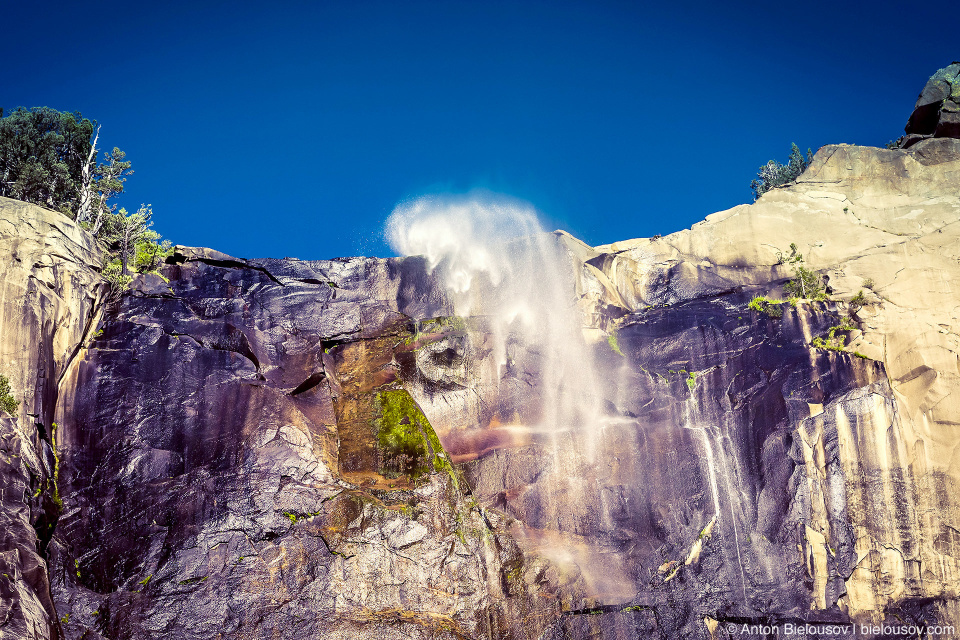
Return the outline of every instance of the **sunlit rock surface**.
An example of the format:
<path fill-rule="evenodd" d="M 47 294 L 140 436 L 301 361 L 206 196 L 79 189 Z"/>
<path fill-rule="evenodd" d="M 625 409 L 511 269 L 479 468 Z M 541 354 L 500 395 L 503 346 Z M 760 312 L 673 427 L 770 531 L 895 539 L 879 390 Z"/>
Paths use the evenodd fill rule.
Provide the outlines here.
<path fill-rule="evenodd" d="M 842 539 L 811 506 L 804 514 L 807 557 L 815 559 L 808 572 L 814 583 L 810 601 L 815 610 L 836 608 L 858 619 L 878 619 L 904 603 L 936 603 L 943 616 L 956 622 L 960 563 L 958 499 L 960 475 L 960 337 L 957 332 L 960 303 L 956 282 L 960 276 L 960 198 L 955 186 L 960 175 L 960 140 L 929 138 L 903 151 L 839 145 L 822 148 L 796 184 L 766 193 L 757 203 L 714 214 L 693 228 L 654 240 L 637 240 L 600 247 L 588 262 L 602 271 L 582 270 L 583 306 L 598 319 L 606 308 L 624 307 L 634 315 L 653 305 L 686 306 L 688 300 L 737 290 L 776 295 L 792 269 L 779 261 L 795 242 L 809 265 L 828 276 L 834 299 L 849 300 L 862 290 L 867 303 L 855 312 L 863 332 L 853 332 L 850 349 L 883 363 L 890 391 L 854 403 L 858 417 L 824 406 L 822 427 L 793 421 L 789 429 L 807 444 L 813 436 L 833 444 L 826 459 L 842 472 L 831 493 L 842 496 L 855 555 L 851 573 L 828 566 Z M 806 482 L 828 489 L 826 463 L 806 463 Z M 605 282 L 616 283 L 617 297 L 607 294 Z M 840 576 L 845 581 L 831 593 L 830 583 Z"/>
<path fill-rule="evenodd" d="M 51 444 L 56 435 L 52 429 L 62 379 L 84 337 L 93 332 L 98 320 L 99 302 L 106 290 L 98 275 L 102 255 L 91 237 L 63 216 L 17 201 L 0 197 L 0 372 L 9 379 L 15 399 L 20 403 L 17 416 L 0 415 L 0 638 L 56 638 L 56 615 L 51 598 L 45 552 L 58 516 L 54 472 L 56 464 Z"/>
<path fill-rule="evenodd" d="M 161 273 L 139 277 L 122 300 L 106 304 L 99 278 L 100 252 L 91 238 L 55 213 L 8 200 L 0 200 L 0 238 L 5 256 L 1 366 L 22 403 L 20 415 L 2 418 L 0 563 L 0 638 L 725 638 L 728 623 L 960 623 L 958 327 L 960 262 L 960 141 L 933 137 L 894 151 L 844 145 L 824 147 L 799 181 L 671 235 L 592 248 L 561 232 L 547 239 L 563 258 L 570 308 L 581 312 L 582 332 L 564 338 L 579 360 L 557 358 L 527 335 L 504 336 L 489 315 L 460 317 L 424 259 L 240 260 L 211 250 L 182 248 Z M 829 277 L 832 301 L 785 304 L 780 319 L 747 308 L 754 295 L 779 296 L 792 268 L 782 260 L 793 242 L 810 267 Z M 574 386 L 580 374 L 599 419 L 588 426 L 550 422 L 557 388 Z M 850 312 L 857 325 L 843 351 L 811 348 Z M 862 289 L 864 305 L 847 304 Z"/>

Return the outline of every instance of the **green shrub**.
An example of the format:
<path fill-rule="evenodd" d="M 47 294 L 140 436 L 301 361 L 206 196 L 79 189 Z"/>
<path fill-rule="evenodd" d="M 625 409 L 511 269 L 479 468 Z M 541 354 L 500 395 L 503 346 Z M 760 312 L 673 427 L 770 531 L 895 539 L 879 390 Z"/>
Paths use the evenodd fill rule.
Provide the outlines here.
<path fill-rule="evenodd" d="M 853 320 L 847 316 L 841 316 L 838 324 L 830 327 L 827 334 L 826 338 L 819 336 L 812 339 L 811 344 L 814 348 L 836 351 L 840 352 L 845 350 L 847 337 L 846 333 L 857 329 Z M 857 353 L 854 354 L 860 357 L 864 357 Z M 843 335 L 838 335 L 838 333 L 843 333 Z"/>
<path fill-rule="evenodd" d="M 805 267 L 803 256 L 798 251 L 796 243 L 790 243 L 790 255 L 778 254 L 778 264 L 788 264 L 792 266 L 794 273 L 794 278 L 784 285 L 784 290 L 789 297 L 792 306 L 796 306 L 796 300 L 800 299 L 823 300 L 827 299 L 825 287 L 821 275 Z"/>
<path fill-rule="evenodd" d="M 849 308 L 852 313 L 854 313 L 863 307 L 867 303 L 866 297 L 862 289 L 849 301 Z"/>
<path fill-rule="evenodd" d="M 19 402 L 14 397 L 11 392 L 11 388 L 9 380 L 6 376 L 0 375 L 0 409 L 15 417 L 19 409 Z"/>
<path fill-rule="evenodd" d="M 148 230 L 142 239 L 137 242 L 135 246 L 135 253 L 133 263 L 134 269 L 139 273 L 155 272 L 167 257 L 173 254 L 172 244 L 167 240 L 160 241 L 160 235 L 152 230 Z"/>
<path fill-rule="evenodd" d="M 618 338 L 615 330 L 608 335 L 607 340 L 610 347 L 614 352 L 621 356 L 625 356 L 625 355 L 620 348 L 618 342 Z"/>
<path fill-rule="evenodd" d="M 108 261 L 102 272 L 102 276 L 113 286 L 116 291 L 124 291 L 129 285 L 133 278 L 131 275 L 124 275 L 122 269 L 122 264 L 118 257 Z"/>
<path fill-rule="evenodd" d="M 783 301 L 767 298 L 763 296 L 757 296 L 747 305 L 750 309 L 766 315 L 771 318 L 782 318 L 783 314 L 783 309 L 782 307 Z"/>
<path fill-rule="evenodd" d="M 751 182 L 750 186 L 754 193 L 754 200 L 773 188 L 785 185 L 793 181 L 802 174 L 812 160 L 812 153 L 809 148 L 805 158 L 795 143 L 791 145 L 791 150 L 787 164 L 781 164 L 775 160 L 771 160 L 759 169 L 756 179 Z"/>
<path fill-rule="evenodd" d="M 791 298 L 818 300 L 826 299 L 826 294 L 821 275 L 801 265 L 795 267 L 795 277 L 784 286 L 785 291 Z"/>

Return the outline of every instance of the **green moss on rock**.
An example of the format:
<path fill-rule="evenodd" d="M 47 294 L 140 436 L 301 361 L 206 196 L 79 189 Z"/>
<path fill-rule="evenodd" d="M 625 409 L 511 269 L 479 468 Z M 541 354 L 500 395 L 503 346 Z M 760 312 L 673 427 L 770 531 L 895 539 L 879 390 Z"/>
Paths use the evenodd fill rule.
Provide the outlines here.
<path fill-rule="evenodd" d="M 612 351 L 613 351 L 619 355 L 625 357 L 625 355 L 620 348 L 618 342 L 618 337 L 616 331 L 612 331 L 607 338 L 608 343 Z"/>
<path fill-rule="evenodd" d="M 377 439 L 383 456 L 383 472 L 403 473 L 415 478 L 433 471 L 444 472 L 450 475 L 455 487 L 460 488 L 457 476 L 435 432 L 424 414 L 408 392 L 402 389 L 381 390 L 376 396 L 377 410 L 376 425 L 378 429 Z"/>

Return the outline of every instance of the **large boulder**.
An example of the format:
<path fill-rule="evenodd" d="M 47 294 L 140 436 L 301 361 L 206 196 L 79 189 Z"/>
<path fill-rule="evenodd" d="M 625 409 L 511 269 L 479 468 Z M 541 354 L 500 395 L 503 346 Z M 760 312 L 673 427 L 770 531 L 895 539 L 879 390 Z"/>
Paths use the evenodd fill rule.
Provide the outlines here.
<path fill-rule="evenodd" d="M 930 77 L 923 89 L 905 128 L 906 136 L 903 142 L 905 148 L 927 137 L 937 137 L 960 138 L 960 62 L 954 62 L 950 65 L 939 70 Z"/>

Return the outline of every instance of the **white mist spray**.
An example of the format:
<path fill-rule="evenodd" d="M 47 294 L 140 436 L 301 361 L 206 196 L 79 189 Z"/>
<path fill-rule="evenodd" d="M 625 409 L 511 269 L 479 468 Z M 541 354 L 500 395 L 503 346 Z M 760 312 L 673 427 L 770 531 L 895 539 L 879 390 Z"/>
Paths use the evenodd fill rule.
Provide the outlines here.
<path fill-rule="evenodd" d="M 463 196 L 428 196 L 397 206 L 387 222 L 387 236 L 392 247 L 402 255 L 425 255 L 430 269 L 439 276 L 458 316 L 484 316 L 494 337 L 494 358 L 500 368 L 509 367 L 507 341 L 517 339 L 540 350 L 543 359 L 540 367 L 542 403 L 539 424 L 524 426 L 550 433 L 599 428 L 599 395 L 591 356 L 582 337 L 582 322 L 577 305 L 570 264 L 556 236 L 542 230 L 532 205 L 506 197 L 474 194 Z M 595 438 L 584 439 L 589 445 Z"/>

